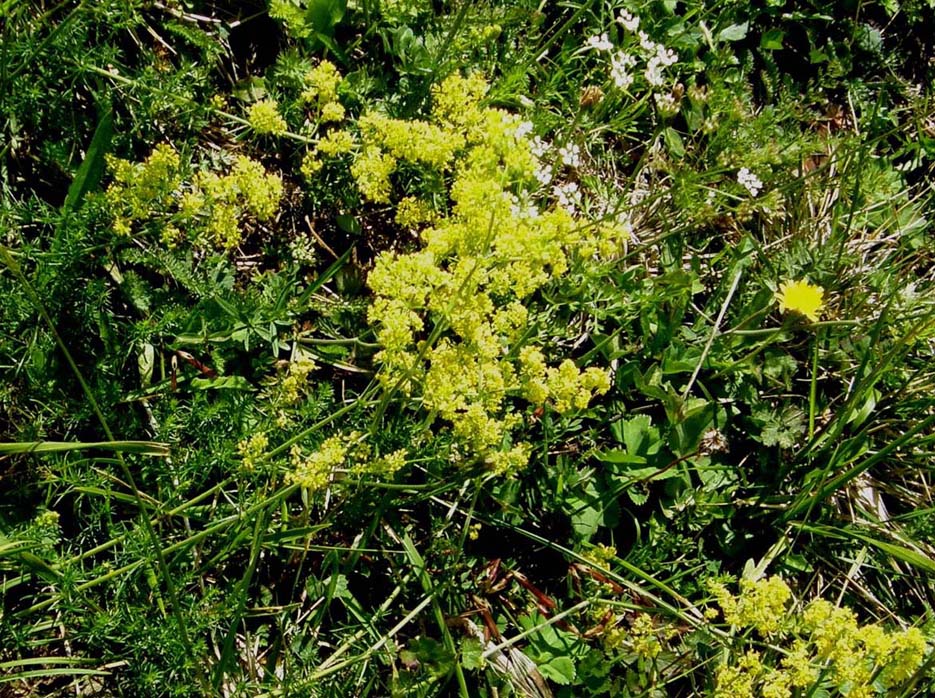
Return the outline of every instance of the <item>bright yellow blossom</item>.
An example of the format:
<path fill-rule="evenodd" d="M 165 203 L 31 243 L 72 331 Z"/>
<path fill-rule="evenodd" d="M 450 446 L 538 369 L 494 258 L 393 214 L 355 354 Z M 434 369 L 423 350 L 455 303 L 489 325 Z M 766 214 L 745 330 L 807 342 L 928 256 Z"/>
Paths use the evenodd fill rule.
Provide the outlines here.
<path fill-rule="evenodd" d="M 791 282 L 785 282 L 780 285 L 780 289 L 775 293 L 775 297 L 779 304 L 782 312 L 792 311 L 799 313 L 814 322 L 819 320 L 819 316 L 824 306 L 824 290 L 821 286 L 813 285 L 804 280 L 799 280 Z"/>

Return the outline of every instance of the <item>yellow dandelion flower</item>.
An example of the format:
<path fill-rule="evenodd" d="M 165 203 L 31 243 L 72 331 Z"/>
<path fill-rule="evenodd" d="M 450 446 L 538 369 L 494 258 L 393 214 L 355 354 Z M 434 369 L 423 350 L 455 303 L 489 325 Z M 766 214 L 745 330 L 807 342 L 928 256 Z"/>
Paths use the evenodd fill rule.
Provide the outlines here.
<path fill-rule="evenodd" d="M 775 297 L 782 312 L 794 311 L 801 314 L 813 322 L 818 320 L 824 306 L 824 288 L 811 284 L 803 280 L 785 282 L 780 285 L 780 289 L 776 292 Z"/>

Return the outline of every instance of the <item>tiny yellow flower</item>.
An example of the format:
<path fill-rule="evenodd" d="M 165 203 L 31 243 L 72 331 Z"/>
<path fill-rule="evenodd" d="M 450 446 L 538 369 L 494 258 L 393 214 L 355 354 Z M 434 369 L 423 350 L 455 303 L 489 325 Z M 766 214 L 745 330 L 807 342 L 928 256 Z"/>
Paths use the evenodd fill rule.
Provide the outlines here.
<path fill-rule="evenodd" d="M 782 312 L 794 311 L 801 314 L 813 322 L 819 320 L 819 316 L 823 309 L 824 291 L 822 287 L 811 284 L 803 280 L 789 282 L 785 282 L 780 285 L 780 289 L 774 294 Z"/>

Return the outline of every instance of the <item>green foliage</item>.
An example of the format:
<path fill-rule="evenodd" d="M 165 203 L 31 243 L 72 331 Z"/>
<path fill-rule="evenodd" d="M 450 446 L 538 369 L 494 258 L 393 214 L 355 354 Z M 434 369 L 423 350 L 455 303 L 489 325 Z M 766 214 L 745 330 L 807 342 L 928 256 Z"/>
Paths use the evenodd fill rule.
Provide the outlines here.
<path fill-rule="evenodd" d="M 932 445 L 935 438 L 935 293 L 930 180 L 933 164 L 931 2 L 529 2 L 430 3 L 424 0 L 22 3 L 0 1 L 0 433 L 0 684 L 13 695 L 214 696 L 819 696 L 926 695 L 932 691 Z"/>

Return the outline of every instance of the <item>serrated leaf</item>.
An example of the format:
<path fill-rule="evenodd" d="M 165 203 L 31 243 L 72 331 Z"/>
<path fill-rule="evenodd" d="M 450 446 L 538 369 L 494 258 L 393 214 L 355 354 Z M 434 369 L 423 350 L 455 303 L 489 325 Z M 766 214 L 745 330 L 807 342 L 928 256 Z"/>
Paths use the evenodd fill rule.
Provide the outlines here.
<path fill-rule="evenodd" d="M 576 673 L 574 664 L 570 658 L 566 657 L 556 657 L 547 662 L 538 666 L 541 675 L 561 685 L 568 685 L 575 679 Z"/>
<path fill-rule="evenodd" d="M 463 640 L 461 644 L 461 663 L 464 668 L 470 670 L 480 669 L 484 666 L 485 662 L 483 658 L 483 648 L 479 640 L 472 637 Z"/>

